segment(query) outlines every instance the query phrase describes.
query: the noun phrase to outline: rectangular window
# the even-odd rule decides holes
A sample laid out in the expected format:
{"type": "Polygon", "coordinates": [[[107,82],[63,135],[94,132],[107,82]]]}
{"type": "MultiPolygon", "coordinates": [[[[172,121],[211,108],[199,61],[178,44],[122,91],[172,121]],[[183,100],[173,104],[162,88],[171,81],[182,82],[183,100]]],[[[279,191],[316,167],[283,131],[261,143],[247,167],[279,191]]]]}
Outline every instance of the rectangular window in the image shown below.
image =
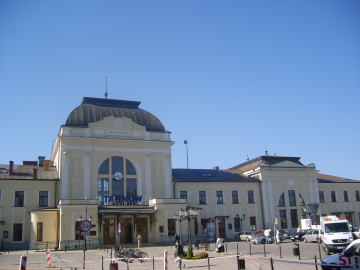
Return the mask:
{"type": "Polygon", "coordinates": [[[81,235],[81,231],[80,226],[81,221],[75,221],[75,240],[84,240],[84,236],[81,235]]]}
{"type": "Polygon", "coordinates": [[[104,199],[105,196],[109,196],[109,179],[107,178],[99,178],[98,181],[98,201],[99,201],[101,205],[109,205],[108,199],[106,202],[104,199]]]}
{"type": "MultiPolygon", "coordinates": [[[[127,196],[137,196],[137,180],[133,178],[128,178],[126,179],[127,191],[127,196]]],[[[128,205],[135,205],[137,204],[136,201],[132,201],[134,202],[128,202],[128,205]]]]}
{"type": "Polygon", "coordinates": [[[209,219],[201,219],[201,233],[204,234],[206,233],[206,225],[209,221],[209,219]]]}
{"type": "Polygon", "coordinates": [[[298,220],[297,209],[291,209],[290,212],[291,216],[291,220],[292,228],[298,228],[299,224],[298,226],[298,220]]]}
{"type": "Polygon", "coordinates": [[[250,191],[247,191],[248,195],[248,203],[254,203],[254,194],[252,190],[248,190],[250,191]]]}
{"type": "Polygon", "coordinates": [[[37,225],[37,241],[43,241],[43,224],[42,222],[38,222],[37,225]]]}
{"type": "Polygon", "coordinates": [[[252,217],[250,217],[250,227],[252,231],[256,231],[257,230],[256,223],[256,217],[254,216],[252,217]]]}
{"type": "Polygon", "coordinates": [[[353,222],[353,212],[345,212],[344,215],[345,213],[345,218],[348,220],[351,225],[355,224],[353,222]]]}
{"type": "Polygon", "coordinates": [[[221,191],[216,191],[216,198],[217,204],[223,204],[223,192],[221,191]]]}
{"type": "Polygon", "coordinates": [[[287,221],[286,210],[280,210],[280,219],[281,229],[287,229],[287,221]]]}
{"type": "Polygon", "coordinates": [[[349,202],[348,192],[347,191],[343,191],[344,202],[349,202]]]}
{"type": "Polygon", "coordinates": [[[39,194],[39,207],[47,207],[48,205],[48,191],[40,191],[39,194]]]}
{"type": "Polygon", "coordinates": [[[283,192],[279,199],[279,207],[284,207],[285,205],[285,201],[284,194],[283,192]]]}
{"type": "Polygon", "coordinates": [[[15,206],[18,207],[23,207],[24,205],[24,191],[15,191],[15,206]]]}
{"type": "Polygon", "coordinates": [[[239,202],[238,195],[238,191],[232,191],[232,204],[238,204],[239,202]]]}
{"type": "Polygon", "coordinates": [[[335,191],[331,191],[331,202],[336,202],[336,195],[335,191]]]}
{"type": "Polygon", "coordinates": [[[359,191],[355,191],[355,197],[356,201],[360,201],[360,195],[359,191]]]}
{"type": "Polygon", "coordinates": [[[205,191],[199,191],[199,204],[206,204],[206,195],[205,191]]]}
{"type": "Polygon", "coordinates": [[[187,201],[187,191],[180,191],[180,199],[186,199],[187,201]]]}
{"type": "Polygon", "coordinates": [[[234,232],[240,232],[240,217],[234,217],[234,232]]]}
{"type": "Polygon", "coordinates": [[[15,223],[13,226],[13,241],[22,241],[22,230],[23,224],[21,223],[15,223]]]}
{"type": "Polygon", "coordinates": [[[324,192],[323,191],[319,191],[319,197],[320,203],[325,203],[324,194],[324,192]]]}
{"type": "Polygon", "coordinates": [[[292,206],[296,206],[296,204],[295,191],[293,190],[288,190],[289,201],[289,205],[292,206]]]}
{"type": "Polygon", "coordinates": [[[174,236],[176,232],[176,220],[174,219],[168,219],[168,236],[174,236]]]}
{"type": "Polygon", "coordinates": [[[199,221],[197,217],[194,219],[194,220],[195,235],[197,235],[199,234],[199,228],[198,223],[199,221]]]}

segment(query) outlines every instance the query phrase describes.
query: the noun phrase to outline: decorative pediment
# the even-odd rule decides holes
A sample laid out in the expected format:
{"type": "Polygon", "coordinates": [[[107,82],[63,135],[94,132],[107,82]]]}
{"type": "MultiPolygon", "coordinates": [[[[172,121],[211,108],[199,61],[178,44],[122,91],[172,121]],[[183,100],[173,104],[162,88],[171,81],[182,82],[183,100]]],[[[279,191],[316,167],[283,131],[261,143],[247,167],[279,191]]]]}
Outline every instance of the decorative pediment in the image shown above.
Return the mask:
{"type": "Polygon", "coordinates": [[[270,165],[270,166],[279,167],[294,167],[303,168],[304,166],[297,163],[292,162],[287,160],[287,161],[280,162],[275,164],[270,165]]]}

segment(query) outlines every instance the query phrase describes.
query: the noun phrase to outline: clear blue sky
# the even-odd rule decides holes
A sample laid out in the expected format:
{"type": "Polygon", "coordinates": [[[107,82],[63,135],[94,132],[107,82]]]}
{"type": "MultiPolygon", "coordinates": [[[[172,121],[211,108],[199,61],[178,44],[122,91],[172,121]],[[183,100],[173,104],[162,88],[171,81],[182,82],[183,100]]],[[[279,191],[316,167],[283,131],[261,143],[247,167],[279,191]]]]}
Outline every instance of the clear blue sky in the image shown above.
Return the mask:
{"type": "Polygon", "coordinates": [[[18,165],[24,160],[35,160],[40,154],[50,158],[53,141],[72,110],[80,104],[83,96],[104,98],[105,77],[108,77],[108,98],[141,101],[140,107],[156,115],[172,134],[173,145],[172,168],[186,168],[185,138],[189,141],[189,167],[202,169],[216,166],[226,169],[246,161],[246,157],[254,158],[264,154],[265,144],[270,154],[289,156],[299,156],[304,164],[314,163],[321,173],[360,180],[360,0],[321,0],[267,1],[232,0],[94,1],[74,1],[2,0],[0,4],[0,164],[7,164],[11,159],[18,165]]]}

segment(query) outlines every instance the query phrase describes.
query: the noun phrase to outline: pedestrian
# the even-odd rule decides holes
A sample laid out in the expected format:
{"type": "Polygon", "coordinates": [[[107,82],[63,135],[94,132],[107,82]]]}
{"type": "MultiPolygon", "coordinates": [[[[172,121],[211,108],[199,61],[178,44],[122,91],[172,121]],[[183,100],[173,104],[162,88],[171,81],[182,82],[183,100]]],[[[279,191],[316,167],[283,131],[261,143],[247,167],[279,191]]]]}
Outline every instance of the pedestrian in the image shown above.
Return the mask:
{"type": "Polygon", "coordinates": [[[224,252],[224,239],[219,235],[217,239],[216,246],[216,251],[217,253],[224,252]]]}
{"type": "Polygon", "coordinates": [[[185,268],[185,264],[182,262],[181,257],[182,257],[184,253],[182,244],[178,241],[177,240],[175,245],[176,247],[177,257],[175,261],[179,263],[178,264],[177,268],[181,268],[179,267],[183,266],[181,267],[185,268]]]}
{"type": "Polygon", "coordinates": [[[264,235],[266,239],[266,244],[269,244],[270,242],[270,231],[267,227],[264,232],[264,235]]]}
{"type": "Polygon", "coordinates": [[[138,242],[138,248],[141,248],[142,246],[142,238],[141,234],[138,234],[137,240],[138,242]]]}
{"type": "Polygon", "coordinates": [[[180,242],[180,237],[176,232],[175,234],[175,249],[176,247],[176,243],[179,242],[180,242]]]}
{"type": "Polygon", "coordinates": [[[299,226],[298,225],[297,232],[298,234],[301,230],[301,227],[299,226]]]}
{"type": "Polygon", "coordinates": [[[279,230],[277,228],[276,230],[276,234],[275,232],[276,239],[276,243],[279,244],[281,243],[280,234],[279,230]]]}

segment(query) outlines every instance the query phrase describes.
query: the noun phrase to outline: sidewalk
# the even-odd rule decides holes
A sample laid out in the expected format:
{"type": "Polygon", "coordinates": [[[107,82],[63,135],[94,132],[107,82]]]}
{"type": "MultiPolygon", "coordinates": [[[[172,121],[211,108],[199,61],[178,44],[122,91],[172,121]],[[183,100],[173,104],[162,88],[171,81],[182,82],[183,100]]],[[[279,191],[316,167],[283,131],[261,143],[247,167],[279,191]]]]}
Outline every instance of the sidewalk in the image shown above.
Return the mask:
{"type": "MultiPolygon", "coordinates": [[[[273,261],[274,269],[279,270],[316,269],[314,262],[314,255],[317,256],[318,263],[320,263],[318,245],[314,243],[305,244],[300,242],[301,261],[297,256],[293,255],[294,242],[288,241],[279,245],[255,245],[248,242],[242,242],[238,243],[234,242],[226,243],[225,250],[226,252],[222,254],[216,254],[214,244],[210,244],[209,259],[194,261],[183,260],[187,268],[196,269],[234,269],[238,269],[237,262],[237,250],[245,256],[239,257],[245,260],[246,269],[259,269],[260,267],[264,270],[271,269],[270,257],[273,261]]],[[[55,267],[59,269],[97,269],[109,269],[110,262],[118,262],[120,269],[155,269],[160,270],[164,269],[164,255],[165,249],[168,253],[168,269],[176,269],[177,265],[173,254],[175,250],[174,246],[154,246],[145,244],[141,250],[148,253],[148,259],[142,263],[136,260],[129,264],[114,259],[114,255],[110,249],[106,250],[89,250],[85,252],[85,265],[84,262],[84,251],[51,251],[51,267],[55,267]]],[[[24,250],[23,252],[12,252],[0,255],[0,269],[19,269],[20,258],[24,254],[27,258],[27,269],[47,269],[46,252],[30,251],[28,255],[24,250]]],[[[205,250],[193,249],[194,255],[205,250]]],[[[321,249],[323,259],[326,256],[321,249]]],[[[128,245],[128,247],[137,247],[134,245],[128,245]]]]}

